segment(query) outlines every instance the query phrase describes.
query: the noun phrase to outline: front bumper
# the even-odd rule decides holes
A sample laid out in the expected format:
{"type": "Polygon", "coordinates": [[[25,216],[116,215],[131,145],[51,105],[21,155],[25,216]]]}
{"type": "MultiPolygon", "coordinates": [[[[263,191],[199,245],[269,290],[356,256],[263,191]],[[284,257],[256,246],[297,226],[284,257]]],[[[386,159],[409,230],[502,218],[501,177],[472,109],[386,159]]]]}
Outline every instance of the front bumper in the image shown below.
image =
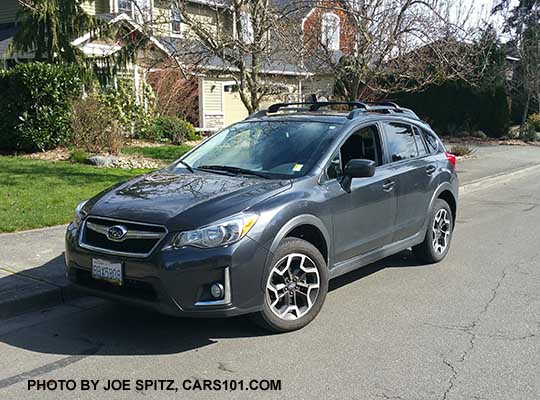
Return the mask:
{"type": "MultiPolygon", "coordinates": [[[[66,265],[68,278],[79,288],[92,295],[142,306],[170,315],[181,316],[226,317],[260,311],[264,302],[263,275],[269,252],[248,236],[230,246],[211,249],[185,248],[181,249],[167,248],[157,248],[145,259],[103,254],[97,251],[84,249],[78,245],[77,231],[71,224],[66,231],[66,265]],[[124,286],[118,286],[91,278],[91,267],[93,257],[123,264],[124,286]],[[220,301],[216,301],[210,296],[209,287],[214,282],[224,283],[227,295],[220,301]]],[[[168,243],[168,236],[162,243],[168,243]]]]}

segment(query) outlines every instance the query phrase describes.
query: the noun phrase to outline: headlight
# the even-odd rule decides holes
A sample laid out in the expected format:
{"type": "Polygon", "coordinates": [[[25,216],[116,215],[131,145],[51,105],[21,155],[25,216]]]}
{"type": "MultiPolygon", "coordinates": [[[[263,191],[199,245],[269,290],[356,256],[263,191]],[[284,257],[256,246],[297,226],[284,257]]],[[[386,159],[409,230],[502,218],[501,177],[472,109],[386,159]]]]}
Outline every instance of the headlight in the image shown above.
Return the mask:
{"type": "Polygon", "coordinates": [[[219,221],[214,224],[206,226],[196,230],[181,232],[177,234],[172,243],[173,247],[180,247],[191,246],[203,248],[209,248],[222,246],[234,243],[245,236],[257,221],[259,215],[252,213],[241,214],[219,221]]]}
{"type": "Polygon", "coordinates": [[[88,201],[89,200],[85,200],[77,205],[77,206],[74,213],[73,225],[78,229],[80,227],[82,220],[86,217],[87,213],[83,211],[83,207],[85,206],[88,201]]]}

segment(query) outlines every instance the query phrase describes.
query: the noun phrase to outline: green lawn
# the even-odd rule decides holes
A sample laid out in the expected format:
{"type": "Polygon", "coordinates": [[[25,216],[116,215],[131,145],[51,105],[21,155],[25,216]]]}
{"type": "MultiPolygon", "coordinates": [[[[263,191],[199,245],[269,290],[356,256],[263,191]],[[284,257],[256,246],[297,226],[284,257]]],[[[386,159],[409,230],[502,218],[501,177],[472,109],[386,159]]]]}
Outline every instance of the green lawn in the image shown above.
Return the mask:
{"type": "Polygon", "coordinates": [[[52,162],[31,160],[15,157],[6,157],[0,156],[0,232],[10,232],[68,223],[72,217],[74,209],[79,202],[91,197],[110,186],[116,183],[144,173],[149,170],[131,170],[107,169],[66,162],[52,162]]]}
{"type": "Polygon", "coordinates": [[[134,154],[143,156],[149,158],[157,159],[171,162],[175,160],[191,149],[193,147],[186,145],[181,145],[177,146],[171,145],[166,146],[152,147],[129,147],[123,148],[121,152],[124,154],[134,154]]]}

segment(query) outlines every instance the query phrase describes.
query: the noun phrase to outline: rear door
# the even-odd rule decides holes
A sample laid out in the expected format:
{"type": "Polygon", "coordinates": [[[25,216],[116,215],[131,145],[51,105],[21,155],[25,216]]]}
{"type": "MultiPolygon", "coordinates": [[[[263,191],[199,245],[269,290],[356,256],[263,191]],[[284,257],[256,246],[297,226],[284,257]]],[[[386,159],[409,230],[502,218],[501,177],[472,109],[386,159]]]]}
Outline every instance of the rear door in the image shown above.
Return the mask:
{"type": "Polygon", "coordinates": [[[325,194],[327,207],[332,210],[335,262],[338,263],[359,255],[384,246],[390,243],[394,235],[394,224],[396,208],[396,197],[391,169],[384,161],[382,152],[380,128],[375,123],[356,130],[351,134],[336,153],[327,167],[326,175],[322,184],[325,194]],[[352,180],[350,193],[345,192],[340,183],[343,168],[350,159],[371,159],[377,163],[375,176],[367,178],[356,178],[352,180]]]}
{"type": "Polygon", "coordinates": [[[395,224],[395,234],[393,242],[408,238],[416,234],[423,228],[432,192],[432,180],[437,167],[427,150],[420,131],[413,125],[401,122],[391,122],[385,121],[383,124],[385,136],[386,147],[396,187],[397,199],[397,210],[395,224]]]}

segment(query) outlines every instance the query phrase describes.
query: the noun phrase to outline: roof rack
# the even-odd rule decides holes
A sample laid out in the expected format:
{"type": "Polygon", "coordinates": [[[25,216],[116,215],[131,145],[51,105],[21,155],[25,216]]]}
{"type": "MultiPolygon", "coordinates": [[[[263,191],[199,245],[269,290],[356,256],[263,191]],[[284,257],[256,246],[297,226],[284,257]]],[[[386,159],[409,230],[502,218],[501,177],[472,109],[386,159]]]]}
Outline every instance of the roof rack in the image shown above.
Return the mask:
{"type": "Polygon", "coordinates": [[[350,101],[328,101],[324,102],[305,102],[277,103],[273,104],[266,109],[260,110],[255,112],[245,119],[259,118],[272,114],[276,113],[282,109],[286,111],[305,112],[316,112],[325,107],[336,105],[347,105],[352,109],[346,118],[352,119],[370,112],[377,112],[389,114],[403,114],[410,118],[421,120],[412,110],[405,108],[401,108],[397,103],[386,101],[370,102],[350,101]]]}
{"type": "Polygon", "coordinates": [[[352,108],[360,108],[367,109],[370,107],[365,103],[361,102],[357,102],[335,101],[327,101],[323,102],[303,102],[283,103],[279,103],[273,104],[268,108],[267,113],[274,113],[278,112],[281,108],[287,108],[290,112],[290,106],[304,106],[309,108],[309,111],[318,111],[320,108],[335,105],[347,105],[352,108]]]}

